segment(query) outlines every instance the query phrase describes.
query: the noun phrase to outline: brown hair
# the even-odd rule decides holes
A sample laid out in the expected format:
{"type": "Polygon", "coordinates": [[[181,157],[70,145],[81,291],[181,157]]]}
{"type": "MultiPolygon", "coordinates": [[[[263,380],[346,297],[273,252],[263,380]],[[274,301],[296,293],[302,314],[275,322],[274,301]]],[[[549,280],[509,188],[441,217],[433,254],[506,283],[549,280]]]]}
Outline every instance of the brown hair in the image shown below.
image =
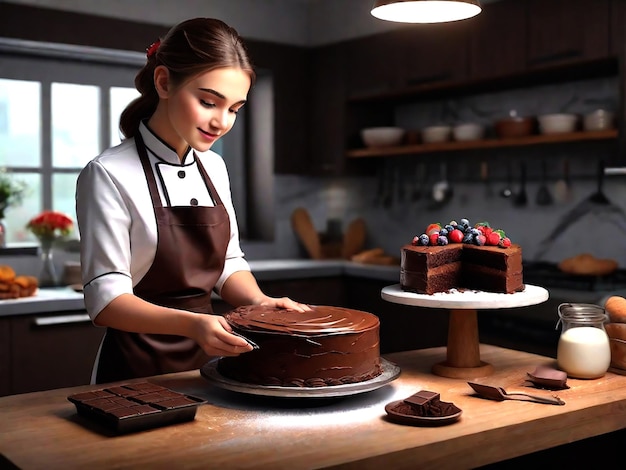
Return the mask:
{"type": "Polygon", "coordinates": [[[199,74],[219,68],[231,67],[238,68],[248,73],[252,86],[256,78],[255,72],[242,39],[234,28],[217,19],[207,18],[197,18],[184,21],[173,27],[160,42],[155,51],[151,48],[145,65],[138,73],[135,79],[135,85],[141,96],[132,101],[124,110],[120,119],[120,129],[126,138],[134,137],[138,130],[140,121],[152,115],[156,109],[159,99],[153,80],[154,71],[157,66],[162,65],[168,69],[173,86],[178,86],[199,74]]]}

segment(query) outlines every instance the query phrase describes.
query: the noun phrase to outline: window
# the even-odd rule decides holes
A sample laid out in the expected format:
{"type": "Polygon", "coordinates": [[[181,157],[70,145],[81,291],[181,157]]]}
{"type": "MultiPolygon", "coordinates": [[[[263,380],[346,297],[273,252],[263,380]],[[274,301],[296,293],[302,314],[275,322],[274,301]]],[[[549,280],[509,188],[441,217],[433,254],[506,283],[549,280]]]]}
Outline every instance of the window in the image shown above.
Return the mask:
{"type": "MultiPolygon", "coordinates": [[[[5,211],[8,245],[34,241],[34,236],[24,228],[28,220],[45,208],[66,212],[75,220],[75,188],[77,176],[86,163],[108,147],[120,143],[119,116],[128,103],[138,95],[134,85],[135,75],[145,62],[145,54],[139,53],[0,38],[0,168],[6,168],[14,178],[27,183],[28,193],[22,204],[5,211]]],[[[273,132],[272,121],[273,81],[270,73],[260,71],[257,86],[231,132],[213,146],[212,150],[223,155],[229,170],[231,189],[241,237],[268,240],[273,238],[273,132]]],[[[76,229],[73,237],[79,238],[76,229]]]]}
{"type": "Polygon", "coordinates": [[[13,178],[27,184],[27,193],[22,205],[8,209],[5,214],[8,244],[34,241],[34,236],[24,228],[29,219],[44,209],[60,210],[75,219],[75,188],[77,175],[86,163],[106,148],[121,142],[118,128],[119,116],[126,104],[136,97],[138,93],[134,87],[134,78],[144,59],[140,53],[133,59],[121,52],[118,61],[106,60],[91,51],[82,51],[77,48],[62,46],[50,50],[40,49],[51,45],[24,50],[26,42],[22,41],[7,45],[4,41],[0,50],[0,166],[8,171],[13,178]]]}

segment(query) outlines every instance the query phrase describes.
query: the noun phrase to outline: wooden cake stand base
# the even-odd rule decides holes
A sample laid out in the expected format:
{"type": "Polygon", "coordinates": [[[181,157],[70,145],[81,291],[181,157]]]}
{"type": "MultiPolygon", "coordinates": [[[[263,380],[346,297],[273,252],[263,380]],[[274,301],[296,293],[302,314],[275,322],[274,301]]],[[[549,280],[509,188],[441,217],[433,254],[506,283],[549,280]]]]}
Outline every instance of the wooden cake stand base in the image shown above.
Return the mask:
{"type": "Polygon", "coordinates": [[[452,378],[467,379],[489,376],[495,371],[492,365],[481,360],[477,315],[477,309],[497,309],[519,307],[538,304],[548,300],[549,292],[544,288],[527,284],[524,291],[512,294],[503,294],[478,291],[457,291],[437,293],[432,295],[420,294],[403,291],[399,283],[382,289],[381,296],[384,300],[395,303],[412,306],[449,309],[450,315],[449,319],[446,360],[432,366],[432,372],[436,375],[452,378]]]}

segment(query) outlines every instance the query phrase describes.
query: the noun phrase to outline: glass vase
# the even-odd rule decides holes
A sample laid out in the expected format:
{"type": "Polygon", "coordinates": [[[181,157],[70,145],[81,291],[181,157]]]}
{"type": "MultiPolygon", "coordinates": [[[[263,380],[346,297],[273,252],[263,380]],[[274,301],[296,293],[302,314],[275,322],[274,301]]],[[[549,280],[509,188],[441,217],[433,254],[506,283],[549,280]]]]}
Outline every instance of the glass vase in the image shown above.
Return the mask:
{"type": "Polygon", "coordinates": [[[42,265],[40,274],[38,279],[40,287],[55,287],[59,285],[59,280],[54,263],[53,250],[54,240],[48,239],[40,239],[41,244],[40,257],[42,265]]]}
{"type": "Polygon", "coordinates": [[[0,248],[2,248],[6,247],[7,238],[6,229],[6,225],[2,216],[0,216],[0,248]]]}

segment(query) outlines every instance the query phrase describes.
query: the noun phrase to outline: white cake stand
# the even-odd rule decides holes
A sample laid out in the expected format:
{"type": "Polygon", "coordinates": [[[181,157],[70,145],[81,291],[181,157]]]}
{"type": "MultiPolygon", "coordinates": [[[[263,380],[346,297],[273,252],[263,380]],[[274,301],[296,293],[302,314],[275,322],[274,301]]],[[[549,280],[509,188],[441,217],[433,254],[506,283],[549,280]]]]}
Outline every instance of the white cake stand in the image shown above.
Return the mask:
{"type": "Polygon", "coordinates": [[[449,309],[450,313],[448,329],[447,350],[447,357],[445,361],[433,365],[432,372],[437,375],[452,378],[471,378],[489,376],[495,371],[491,364],[481,361],[480,357],[477,315],[477,309],[497,309],[519,307],[534,305],[546,301],[549,297],[548,291],[541,287],[526,284],[524,291],[511,294],[505,294],[480,291],[455,291],[436,293],[432,295],[420,294],[403,291],[399,283],[382,289],[381,296],[384,300],[394,303],[412,306],[449,309]]]}

